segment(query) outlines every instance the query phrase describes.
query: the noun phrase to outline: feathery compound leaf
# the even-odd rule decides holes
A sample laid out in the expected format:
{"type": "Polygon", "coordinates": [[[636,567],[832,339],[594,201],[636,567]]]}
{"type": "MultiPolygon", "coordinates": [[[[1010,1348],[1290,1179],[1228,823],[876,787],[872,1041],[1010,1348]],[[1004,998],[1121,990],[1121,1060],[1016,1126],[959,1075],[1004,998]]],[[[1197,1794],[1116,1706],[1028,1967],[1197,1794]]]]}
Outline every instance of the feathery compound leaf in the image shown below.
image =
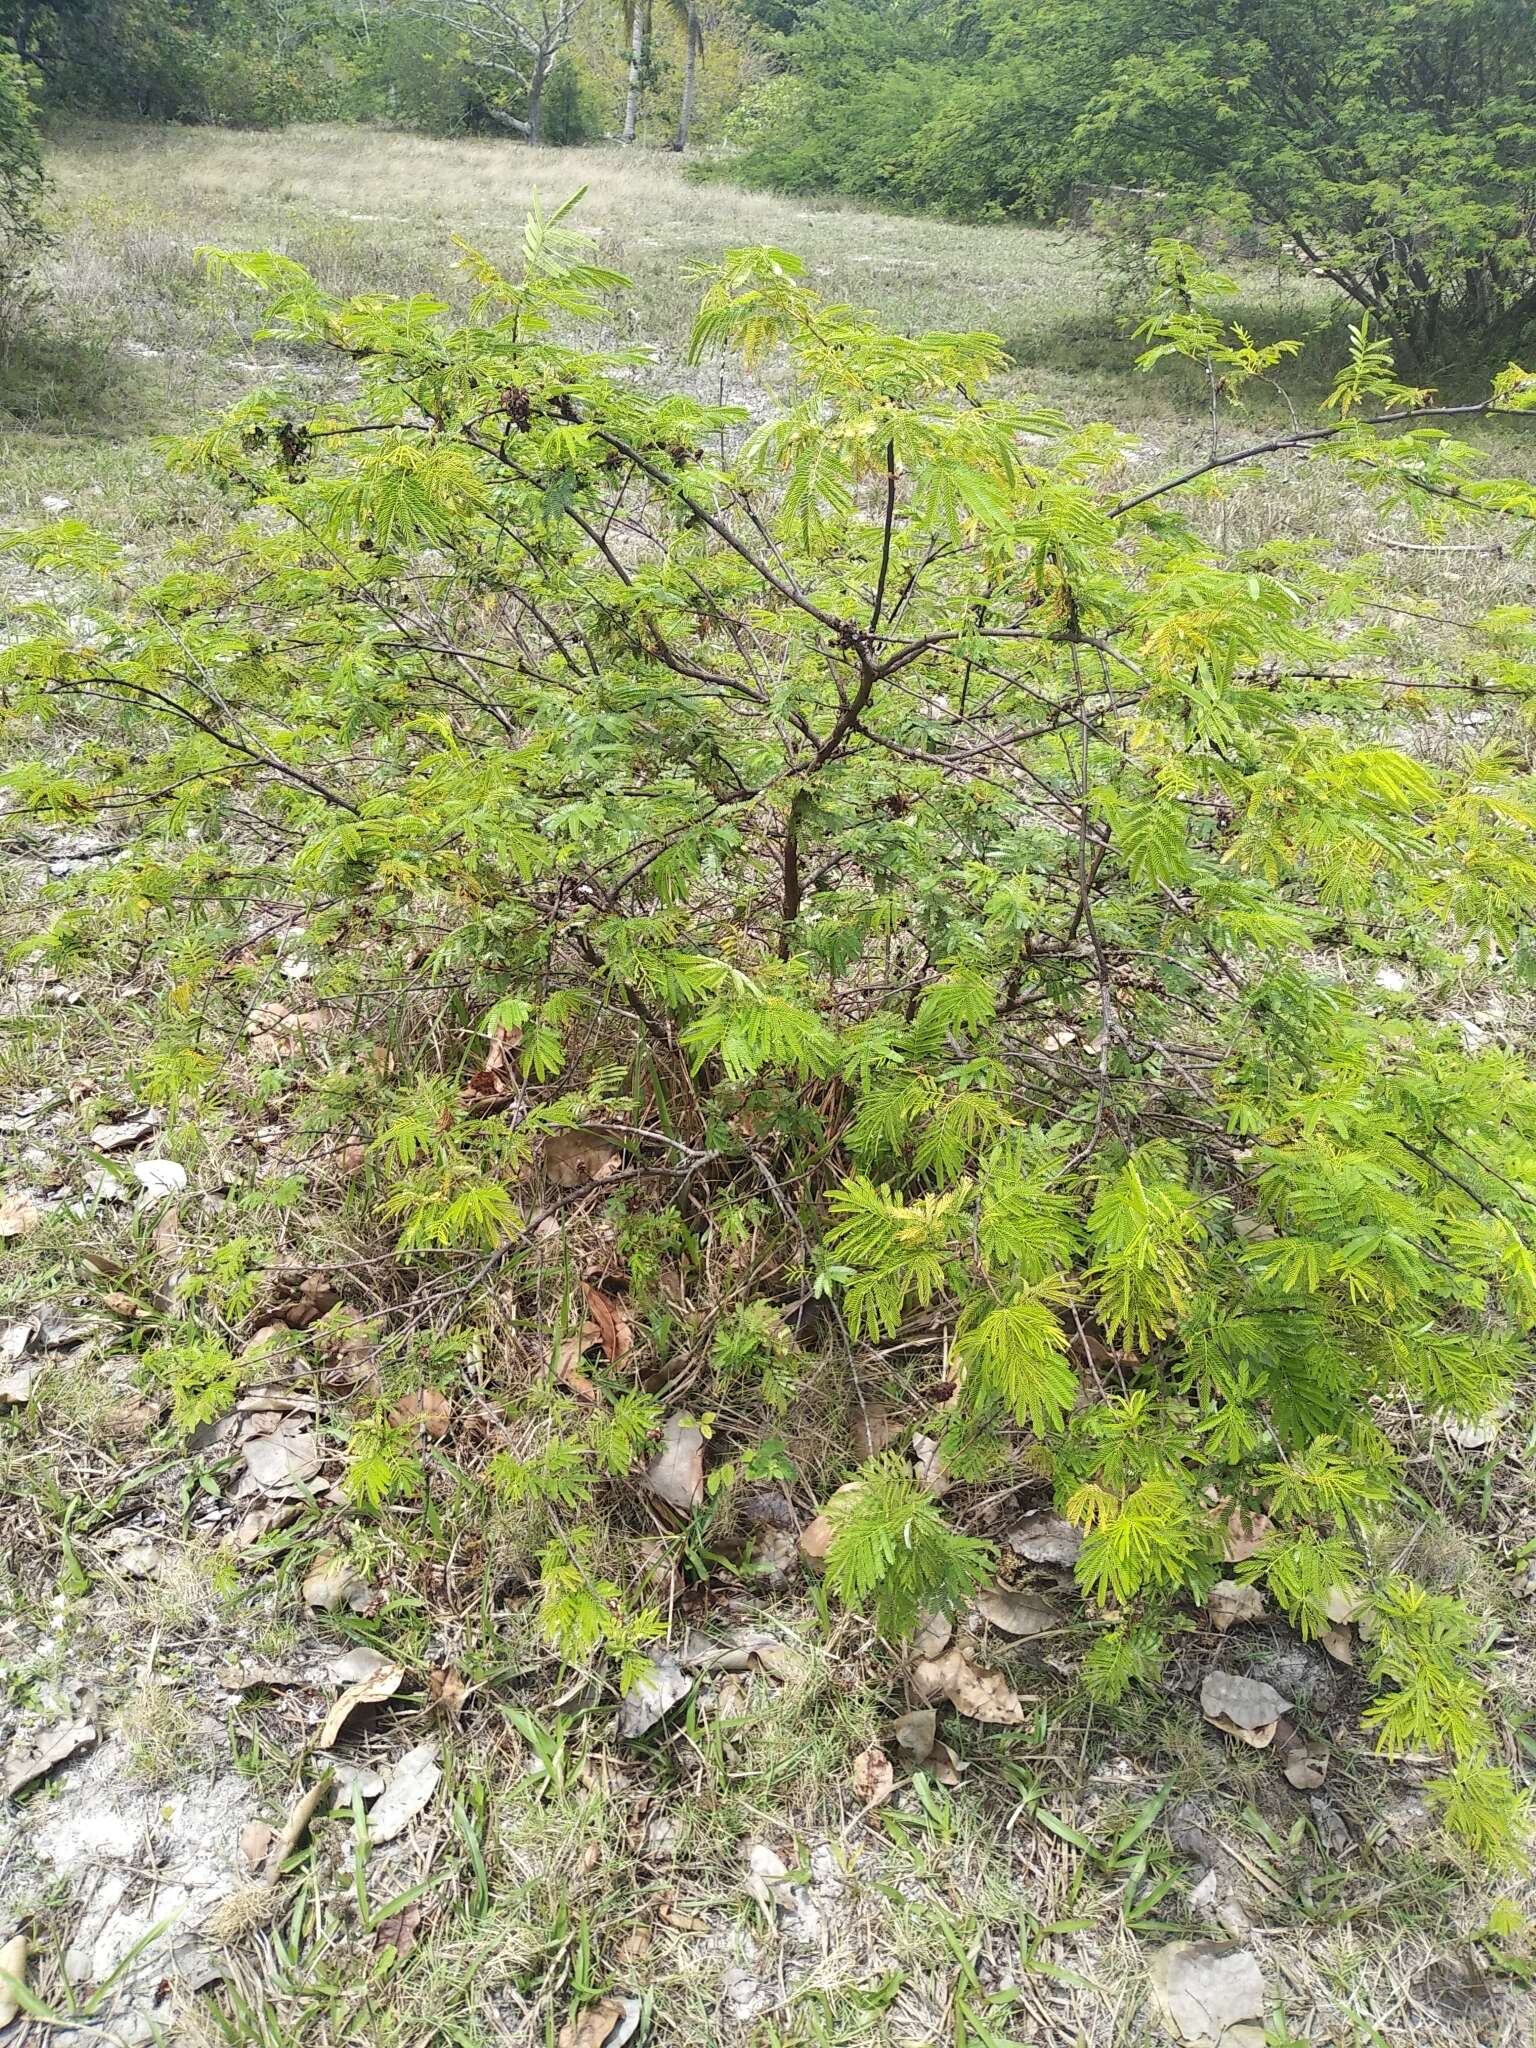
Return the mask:
{"type": "Polygon", "coordinates": [[[953,1351],[956,1365],[972,1376],[983,1391],[997,1396],[1020,1424],[1027,1423],[1040,1436],[1060,1427],[1072,1408],[1078,1392],[1077,1378],[1066,1360],[1066,1336],[1051,1309],[1036,1295],[1019,1294],[1006,1304],[984,1312],[958,1334],[953,1351]]]}

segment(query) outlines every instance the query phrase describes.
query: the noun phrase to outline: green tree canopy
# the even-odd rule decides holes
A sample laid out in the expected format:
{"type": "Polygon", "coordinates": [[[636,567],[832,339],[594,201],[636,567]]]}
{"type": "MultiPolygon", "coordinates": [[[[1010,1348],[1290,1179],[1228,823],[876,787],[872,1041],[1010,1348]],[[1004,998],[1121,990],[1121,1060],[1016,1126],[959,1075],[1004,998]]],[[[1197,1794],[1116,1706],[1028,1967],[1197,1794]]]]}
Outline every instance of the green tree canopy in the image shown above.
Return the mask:
{"type": "Polygon", "coordinates": [[[1078,179],[1131,184],[1156,196],[1165,228],[1180,229],[1195,212],[1274,231],[1361,308],[1379,316],[1427,362],[1454,346],[1509,350],[1536,316],[1536,12],[1523,0],[1114,0],[1090,8],[1055,0],[968,0],[951,11],[939,50],[933,21],[919,11],[824,0],[789,39],[789,61],[805,93],[792,118],[748,155],[748,175],[799,183],[814,164],[829,182],[972,217],[1010,210],[1039,217],[1060,213],[1078,179]],[[848,117],[873,101],[892,115],[873,124],[848,117]],[[840,76],[863,53],[863,76],[840,76]]]}

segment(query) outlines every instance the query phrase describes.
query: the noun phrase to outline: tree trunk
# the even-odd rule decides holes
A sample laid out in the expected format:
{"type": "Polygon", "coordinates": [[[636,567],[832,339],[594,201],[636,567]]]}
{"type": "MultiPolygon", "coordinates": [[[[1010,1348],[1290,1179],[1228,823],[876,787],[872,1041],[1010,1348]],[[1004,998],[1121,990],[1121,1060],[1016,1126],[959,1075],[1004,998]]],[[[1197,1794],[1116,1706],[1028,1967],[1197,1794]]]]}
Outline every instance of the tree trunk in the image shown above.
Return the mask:
{"type": "Polygon", "coordinates": [[[638,121],[642,73],[645,53],[646,11],[642,0],[631,0],[631,37],[627,92],[622,142],[627,145],[635,141],[638,121]]]}
{"type": "Polygon", "coordinates": [[[529,82],[527,101],[527,141],[532,148],[542,144],[542,101],[544,88],[554,61],[553,55],[540,50],[536,55],[529,82]]]}
{"type": "Polygon", "coordinates": [[[686,30],[686,57],[682,96],[674,147],[677,152],[685,152],[689,140],[696,88],[696,72],[699,43],[698,22],[695,0],[689,0],[686,30]]]}

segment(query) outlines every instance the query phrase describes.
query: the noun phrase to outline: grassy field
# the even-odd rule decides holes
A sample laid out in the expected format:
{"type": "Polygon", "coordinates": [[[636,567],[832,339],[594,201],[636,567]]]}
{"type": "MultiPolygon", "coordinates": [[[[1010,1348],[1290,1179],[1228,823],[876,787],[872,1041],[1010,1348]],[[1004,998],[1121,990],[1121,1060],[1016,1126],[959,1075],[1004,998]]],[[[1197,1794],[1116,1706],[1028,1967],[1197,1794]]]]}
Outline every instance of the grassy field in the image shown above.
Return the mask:
{"type": "MultiPolygon", "coordinates": [[[[133,1328],[193,1282],[248,1324],[261,1286],[297,1303],[306,1275],[342,1274],[344,1299],[367,1311],[372,1279],[336,1182],[287,1152],[262,1103],[177,1138],[208,1198],[138,1215],[102,1193],[100,1125],[131,1114],[141,993],[15,955],[0,1029],[0,1196],[19,1183],[71,1191],[24,1245],[0,1245],[10,1327],[37,1324],[23,1393],[0,1412],[2,1738],[14,1746],[65,1720],[94,1731],[0,1846],[0,1937],[26,1922],[39,2040],[229,2042],[240,2048],[599,2046],[634,2017],[648,2042],[1130,2048],[1151,2038],[1145,1955],[1175,1936],[1231,1935],[1261,1955],[1271,1998],[1269,2043],[1488,2047],[1532,2040],[1528,1899],[1518,1886],[1493,1926],[1497,1887],[1447,1858],[1411,1772],[1387,1776],[1358,1727],[1356,1675],[1275,1625],[1255,1667],[1340,1729],[1326,1790],[1294,1791],[1261,1755],[1212,1740],[1176,1658],[1164,1694],[1096,1713],[1076,1685],[1077,1623],[1016,1648],[1010,1666],[1028,1718],[1003,1732],[962,1725],[959,1783],[921,1774],[876,1813],[854,1767],[909,1702],[867,1627],[829,1613],[814,1581],[718,1601],[707,1617],[717,1659],[676,1728],[625,1745],[534,1637],[516,1518],[487,1523],[451,1452],[488,1439],[496,1402],[495,1361],[438,1361],[463,1380],[453,1441],[428,1449],[429,1502],[358,1517],[323,1466],[288,1526],[238,1534],[236,1439],[211,1429],[171,1446],[134,1375],[133,1328]],[[364,1704],[336,1800],[315,1819],[311,1852],[280,1885],[262,1881],[332,1699],[386,1654],[408,1670],[395,1697],[364,1704]],[[443,1778],[421,1818],[390,1842],[369,1841],[367,1773],[430,1741],[443,1778]],[[305,1579],[341,1549],[357,1579],[332,1612],[305,1598],[305,1579]]],[[[1149,473],[1204,445],[1205,396],[1194,382],[1137,376],[1097,246],[1071,234],[890,219],[687,182],[676,159],[318,131],[276,136],[82,127],[53,143],[58,242],[42,268],[40,310],[0,351],[0,525],[70,509],[157,559],[225,517],[211,486],[166,470],[157,443],[262,383],[313,390],[319,365],[254,338],[255,307],[208,279],[200,246],[281,249],[335,289],[465,292],[451,270],[455,233],[496,256],[513,245],[536,180],[551,201],[581,184],[602,257],[637,283],[614,331],[679,358],[697,288],[687,272],[748,241],[799,251],[820,283],[905,327],[987,327],[1008,342],[1017,384],[1078,419],[1110,417],[1138,432],[1149,473]]],[[[1404,1538],[1419,1571],[1501,1619],[1512,1695],[1529,1680],[1532,1424],[1514,1417],[1491,1442],[1413,1428],[1413,1482],[1447,1519],[1404,1538]]],[[[1394,543],[1393,525],[1338,524],[1323,473],[1298,464],[1279,481],[1237,489],[1212,516],[1233,526],[1276,512],[1344,549],[1394,543]]],[[[20,832],[8,845],[3,940],[24,941],[45,918],[39,891],[111,844],[20,832]]],[[[1528,568],[1490,551],[1406,563],[1429,609],[1526,595],[1528,568]]],[[[1260,332],[1322,331],[1333,306],[1311,282],[1248,271],[1240,311],[1260,332]]],[[[287,1416],[321,1421],[332,1380],[318,1367],[287,1416]]],[[[1298,381],[1316,384],[1337,343],[1324,336],[1298,381]]],[[[1266,394],[1254,420],[1287,416],[1266,394]]]]}

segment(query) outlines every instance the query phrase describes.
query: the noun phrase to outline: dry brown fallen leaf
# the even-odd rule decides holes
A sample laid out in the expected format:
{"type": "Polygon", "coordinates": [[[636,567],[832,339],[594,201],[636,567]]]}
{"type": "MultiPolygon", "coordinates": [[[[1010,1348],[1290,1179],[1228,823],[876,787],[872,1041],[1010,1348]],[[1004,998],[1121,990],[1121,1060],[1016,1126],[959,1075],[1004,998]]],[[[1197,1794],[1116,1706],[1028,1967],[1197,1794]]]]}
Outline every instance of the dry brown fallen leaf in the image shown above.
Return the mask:
{"type": "Polygon", "coordinates": [[[451,1423],[452,1407],[448,1397],[435,1388],[425,1388],[404,1396],[390,1411],[390,1421],[397,1428],[416,1431],[432,1440],[442,1440],[447,1434],[451,1423]]]}
{"type": "Polygon", "coordinates": [[[1167,2031],[1187,2048],[1263,2048],[1266,1995],[1262,1972],[1253,1954],[1226,1943],[1175,1941],[1154,1954],[1148,1970],[1153,2003],[1167,2031]]]}
{"type": "Polygon", "coordinates": [[[31,1197],[15,1193],[0,1200],[0,1240],[13,1240],[29,1234],[37,1228],[41,1220],[41,1211],[31,1197]]]}
{"type": "Polygon", "coordinates": [[[10,1796],[43,1776],[96,1740],[97,1730],[92,1722],[83,1718],[62,1723],[50,1729],[41,1731],[29,1740],[18,1740],[7,1755],[3,1779],[5,1793],[10,1796]]]}
{"type": "Polygon", "coordinates": [[[1213,1585],[1207,1598],[1207,1609],[1212,1626],[1219,1633],[1224,1633],[1239,1623],[1263,1619],[1266,1611],[1262,1595],[1257,1587],[1242,1584],[1225,1578],[1213,1585]]]}
{"type": "Polygon", "coordinates": [[[1322,1631],[1317,1640],[1329,1656],[1343,1665],[1350,1666],[1355,1662],[1353,1637],[1348,1626],[1334,1626],[1322,1631]]]}
{"type": "Polygon", "coordinates": [[[29,1949],[27,1936],[21,1931],[9,1938],[0,1949],[0,2030],[8,2028],[22,2008],[16,1991],[24,1987],[29,1949]]]}
{"type": "Polygon", "coordinates": [[[882,1806],[893,1794],[895,1782],[894,1769],[884,1750],[874,1744],[855,1758],[851,1778],[851,1785],[854,1795],[867,1810],[882,1806]]]}
{"type": "Polygon", "coordinates": [[[977,1665],[962,1645],[954,1644],[939,1657],[919,1660],[912,1668],[913,1687],[926,1698],[942,1696],[966,1717],[995,1725],[1020,1725],[1025,1717],[1023,1705],[1003,1674],[977,1665]]]}
{"type": "Polygon", "coordinates": [[[302,1596],[306,1605],[319,1611],[336,1612],[344,1605],[354,1605],[367,1597],[369,1589],[365,1581],[350,1562],[343,1556],[329,1555],[318,1561],[305,1578],[302,1589],[302,1596]]]}
{"type": "Polygon", "coordinates": [[[280,999],[261,1004],[252,1014],[246,1027],[251,1051],[260,1062],[274,1063],[303,1054],[309,1044],[324,1035],[330,1021],[325,1009],[296,1007],[280,999]]]}
{"type": "Polygon", "coordinates": [[[994,1586],[979,1594],[974,1603],[977,1612],[991,1625],[1014,1637],[1031,1637],[1055,1630],[1062,1625],[1060,1613],[1050,1602],[1038,1596],[994,1586]]]}
{"type": "MultiPolygon", "coordinates": [[[[799,1536],[799,1552],[805,1561],[818,1565],[825,1561],[834,1538],[834,1526],[827,1512],[821,1512],[806,1526],[799,1536]]],[[[847,1482],[835,1491],[832,1500],[857,1490],[858,1482],[847,1482]]]]}
{"type": "Polygon", "coordinates": [[[572,1189],[609,1180],[622,1169],[623,1153],[607,1139],[597,1134],[577,1129],[550,1133],[544,1140],[543,1155],[545,1170],[552,1182],[561,1189],[572,1189]]]}
{"type": "Polygon", "coordinates": [[[249,1509],[234,1531],[233,1541],[236,1549],[245,1549],[294,1522],[303,1512],[302,1504],[296,1501],[278,1501],[267,1506],[249,1509]]]}
{"type": "Polygon", "coordinates": [[[1320,1788],[1327,1778],[1331,1754],[1324,1744],[1293,1739],[1280,1752],[1283,1772],[1288,1782],[1297,1789],[1311,1791],[1320,1788]]]}
{"type": "Polygon", "coordinates": [[[933,1708],[912,1710],[893,1723],[893,1734],[898,1745],[911,1759],[915,1765],[924,1769],[942,1785],[952,1787],[959,1784],[961,1765],[947,1745],[936,1737],[937,1717],[933,1708]]]}
{"type": "Polygon", "coordinates": [[[647,1469],[647,1485],[659,1498],[680,1512],[688,1513],[701,1504],[705,1496],[703,1440],[702,1430],[675,1414],[664,1425],[661,1446],[647,1469]]]}
{"type": "Polygon", "coordinates": [[[956,1482],[944,1468],[937,1439],[924,1435],[916,1435],[913,1439],[911,1449],[916,1478],[921,1486],[936,1498],[941,1498],[951,1490],[956,1482]]]}
{"type": "Polygon", "coordinates": [[[411,1903],[379,1923],[374,1939],[374,1953],[380,1954],[387,1949],[393,1949],[397,1960],[404,1958],[414,1946],[425,1913],[421,1904],[411,1903]]]}
{"type": "Polygon", "coordinates": [[[25,1406],[30,1399],[36,1381],[38,1369],[35,1364],[23,1364],[12,1373],[0,1378],[0,1406],[25,1406]]]}
{"type": "Polygon", "coordinates": [[[240,1830],[239,1846],[242,1859],[250,1870],[257,1871],[262,1869],[276,1837],[276,1830],[267,1822],[257,1819],[249,1822],[240,1830]]]}
{"type": "Polygon", "coordinates": [[[108,1153],[138,1144],[152,1136],[158,1128],[159,1118],[155,1112],[149,1112],[118,1122],[105,1122],[95,1125],[90,1132],[90,1143],[97,1152],[108,1153]]]}
{"type": "Polygon", "coordinates": [[[607,1997],[573,2014],[562,2027],[558,2040],[558,2048],[622,2048],[637,2032],[642,2012],[640,1999],[607,1997]]]}
{"type": "Polygon", "coordinates": [[[1269,1536],[1272,1526],[1269,1518],[1260,1513],[1250,1513],[1233,1506],[1222,1523],[1222,1551],[1225,1561],[1232,1563],[1243,1562],[1255,1555],[1269,1536]]]}
{"type": "Polygon", "coordinates": [[[1075,1565],[1082,1548],[1082,1533],[1077,1527],[1056,1514],[1042,1510],[1028,1515],[1007,1537],[1008,1548],[1028,1562],[1039,1565],[1066,1568],[1075,1565]]]}
{"type": "Polygon", "coordinates": [[[505,1109],[517,1093],[519,1084],[511,1056],[521,1044],[522,1032],[516,1027],[497,1026],[491,1033],[484,1065],[472,1075],[460,1091],[460,1106],[470,1115],[483,1116],[505,1109]]]}
{"type": "MultiPolygon", "coordinates": [[[[623,1360],[633,1348],[633,1328],[627,1305],[588,1282],[583,1282],[587,1313],[587,1327],[593,1331],[607,1361],[616,1364],[623,1360]]],[[[584,1330],[584,1344],[593,1340],[586,1339],[584,1330]]]]}
{"type": "Polygon", "coordinates": [[[276,1883],[287,1857],[303,1838],[320,1806],[329,1794],[334,1784],[333,1774],[328,1768],[295,1803],[269,1849],[262,1874],[263,1882],[270,1886],[276,1883]]]}
{"type": "Polygon", "coordinates": [[[269,1494],[302,1493],[322,1469],[323,1459],[319,1442],[307,1420],[297,1415],[279,1415],[266,1411],[250,1415],[242,1428],[241,1452],[254,1486],[269,1494]]]}
{"type": "Polygon", "coordinates": [[[1202,1713],[1215,1727],[1253,1748],[1266,1748],[1274,1739],[1281,1719],[1292,1704],[1265,1682],[1214,1670],[1205,1675],[1201,1693],[1202,1713]]]}
{"type": "Polygon", "coordinates": [[[284,1298],[276,1313],[281,1322],[289,1328],[299,1330],[308,1329],[341,1303],[341,1295],[333,1276],[324,1272],[306,1272],[287,1276],[284,1298]]]}
{"type": "Polygon", "coordinates": [[[598,1386],[582,1368],[582,1360],[585,1352],[600,1341],[600,1334],[595,1323],[587,1322],[579,1333],[568,1336],[562,1340],[557,1359],[557,1377],[561,1385],[579,1400],[592,1404],[601,1402],[602,1396],[598,1386]]]}
{"type": "Polygon", "coordinates": [[[332,1705],[322,1725],[316,1745],[321,1751],[334,1747],[352,1713],[362,1706],[381,1702],[389,1698],[398,1690],[404,1679],[403,1669],[398,1664],[388,1662],[348,1687],[332,1705]]]}
{"type": "Polygon", "coordinates": [[[911,1655],[917,1659],[930,1659],[938,1657],[947,1647],[953,1635],[953,1622],[949,1616],[936,1610],[921,1617],[911,1642],[911,1655]]]}
{"type": "Polygon", "coordinates": [[[440,1667],[429,1672],[427,1683],[428,1696],[430,1703],[455,1719],[460,1715],[470,1695],[470,1687],[460,1674],[451,1667],[440,1667]]]}
{"type": "Polygon", "coordinates": [[[383,1793],[368,1810],[367,1821],[370,1840],[376,1844],[393,1840],[422,1812],[432,1799],[442,1778],[437,1741],[428,1739],[408,1750],[395,1766],[383,1793]]]}
{"type": "Polygon", "coordinates": [[[621,1701],[615,1721],[615,1732],[623,1739],[633,1739],[647,1732],[691,1691],[694,1681],[671,1652],[662,1652],[652,1658],[650,1668],[635,1683],[621,1701]]]}
{"type": "Polygon", "coordinates": [[[855,1402],[850,1431],[853,1455],[856,1462],[862,1463],[890,1445],[901,1434],[901,1426],[893,1403],[881,1398],[865,1397],[858,1393],[855,1402]]]}

